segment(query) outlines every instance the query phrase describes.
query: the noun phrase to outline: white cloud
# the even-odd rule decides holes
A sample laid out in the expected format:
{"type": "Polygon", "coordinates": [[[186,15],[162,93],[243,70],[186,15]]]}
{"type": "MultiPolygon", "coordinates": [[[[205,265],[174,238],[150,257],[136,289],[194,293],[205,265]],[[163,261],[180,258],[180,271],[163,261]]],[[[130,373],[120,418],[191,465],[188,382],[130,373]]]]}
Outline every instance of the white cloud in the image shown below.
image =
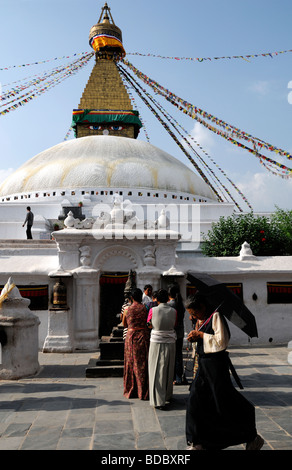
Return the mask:
{"type": "MultiPolygon", "coordinates": [[[[190,133],[196,142],[201,145],[206,152],[210,154],[211,158],[216,160],[218,164],[215,166],[221,167],[229,177],[241,191],[251,205],[255,212],[274,212],[277,206],[285,210],[292,210],[292,178],[286,179],[274,175],[267,170],[252,171],[250,166],[234,157],[241,157],[243,150],[226,142],[217,142],[216,137],[211,132],[199,123],[197,121],[190,133]],[[232,156],[232,160],[230,162],[230,156],[232,156]]],[[[245,210],[249,210],[247,206],[242,202],[240,196],[236,195],[233,191],[231,191],[240,205],[245,210]]],[[[209,163],[198,148],[198,152],[209,165],[209,163]]],[[[219,179],[223,181],[222,175],[218,173],[219,179]]],[[[214,169],[212,164],[210,168],[214,169]]]]}
{"type": "Polygon", "coordinates": [[[198,122],[197,121],[194,125],[193,129],[191,130],[190,134],[198,144],[200,144],[205,150],[210,151],[214,148],[215,144],[214,138],[213,137],[209,129],[206,129],[203,125],[198,122]]]}
{"type": "MultiPolygon", "coordinates": [[[[194,150],[198,152],[198,154],[202,157],[204,156],[203,152],[209,153],[211,154],[215,146],[215,143],[211,132],[198,122],[196,122],[193,128],[189,133],[190,137],[186,137],[186,138],[192,146],[194,150]]],[[[190,151],[189,147],[183,139],[181,139],[181,143],[186,150],[191,153],[192,157],[196,159],[196,156],[190,151]]],[[[192,162],[186,162],[184,158],[183,163],[188,166],[192,169],[194,169],[192,162]]]]}
{"type": "Polygon", "coordinates": [[[270,83],[269,81],[262,80],[258,80],[254,82],[249,86],[249,90],[253,92],[263,96],[267,95],[270,91],[271,90],[270,83]]]}
{"type": "Polygon", "coordinates": [[[258,173],[260,172],[252,174],[248,173],[243,175],[236,184],[251,204],[255,212],[266,212],[275,211],[275,205],[285,210],[292,210],[292,178],[288,179],[284,179],[268,173],[258,173]]]}

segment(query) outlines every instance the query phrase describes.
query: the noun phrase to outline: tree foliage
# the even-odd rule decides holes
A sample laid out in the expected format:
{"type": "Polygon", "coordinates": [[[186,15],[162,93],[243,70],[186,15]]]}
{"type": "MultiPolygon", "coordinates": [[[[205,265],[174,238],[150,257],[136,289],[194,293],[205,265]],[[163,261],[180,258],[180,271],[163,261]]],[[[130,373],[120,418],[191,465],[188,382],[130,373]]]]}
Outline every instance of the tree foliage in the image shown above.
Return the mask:
{"type": "Polygon", "coordinates": [[[207,234],[203,234],[202,252],[207,256],[221,257],[228,256],[239,256],[242,245],[245,241],[249,243],[252,251],[255,256],[279,256],[292,255],[292,211],[286,211],[277,208],[276,212],[270,217],[258,215],[254,215],[253,212],[239,215],[234,214],[228,217],[220,217],[219,221],[212,224],[212,227],[207,234]]]}
{"type": "Polygon", "coordinates": [[[292,210],[286,210],[286,211],[277,207],[277,210],[273,213],[271,218],[272,222],[273,223],[277,225],[281,231],[284,238],[285,239],[286,247],[287,254],[292,254],[292,210]]]}

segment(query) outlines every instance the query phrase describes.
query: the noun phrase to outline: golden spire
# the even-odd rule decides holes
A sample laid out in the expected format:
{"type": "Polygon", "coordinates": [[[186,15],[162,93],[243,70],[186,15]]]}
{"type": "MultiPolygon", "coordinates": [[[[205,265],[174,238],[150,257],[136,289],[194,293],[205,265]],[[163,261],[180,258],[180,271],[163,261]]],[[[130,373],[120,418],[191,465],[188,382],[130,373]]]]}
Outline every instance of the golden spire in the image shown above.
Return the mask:
{"type": "Polygon", "coordinates": [[[112,135],[132,138],[136,138],[142,125],[140,120],[138,111],[133,110],[132,104],[130,98],[120,75],[116,62],[126,54],[122,45],[122,35],[121,31],[115,24],[106,2],[100,16],[98,23],[91,28],[90,33],[90,44],[95,51],[96,61],[81,98],[78,108],[73,110],[72,125],[74,129],[76,137],[82,137],[96,135],[112,135]]]}
{"type": "Polygon", "coordinates": [[[100,58],[105,58],[115,60],[119,60],[120,58],[125,56],[125,51],[123,47],[122,40],[122,34],[120,28],[117,27],[114,21],[107,3],[106,2],[102,9],[101,14],[97,24],[96,24],[91,28],[89,36],[89,42],[90,46],[94,49],[97,61],[100,58]]]}
{"type": "Polygon", "coordinates": [[[102,16],[104,12],[104,15],[103,22],[109,22],[109,16],[107,15],[110,15],[111,20],[114,25],[115,25],[113,18],[110,12],[110,8],[108,6],[106,1],[104,7],[102,7],[102,9],[100,17],[98,21],[98,23],[101,23],[102,16]]]}

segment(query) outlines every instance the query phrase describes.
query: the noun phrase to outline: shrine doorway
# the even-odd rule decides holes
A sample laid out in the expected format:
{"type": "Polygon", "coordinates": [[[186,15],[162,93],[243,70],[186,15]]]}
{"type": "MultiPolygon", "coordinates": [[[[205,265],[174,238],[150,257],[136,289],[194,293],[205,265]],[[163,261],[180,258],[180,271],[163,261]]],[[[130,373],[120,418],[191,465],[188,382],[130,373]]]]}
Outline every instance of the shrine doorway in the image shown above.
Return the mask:
{"type": "Polygon", "coordinates": [[[122,306],[124,302],[124,291],[126,283],[128,279],[128,272],[119,272],[113,273],[105,272],[101,274],[99,283],[100,285],[100,314],[99,337],[110,335],[114,326],[121,322],[117,316],[121,311],[122,306]]]}

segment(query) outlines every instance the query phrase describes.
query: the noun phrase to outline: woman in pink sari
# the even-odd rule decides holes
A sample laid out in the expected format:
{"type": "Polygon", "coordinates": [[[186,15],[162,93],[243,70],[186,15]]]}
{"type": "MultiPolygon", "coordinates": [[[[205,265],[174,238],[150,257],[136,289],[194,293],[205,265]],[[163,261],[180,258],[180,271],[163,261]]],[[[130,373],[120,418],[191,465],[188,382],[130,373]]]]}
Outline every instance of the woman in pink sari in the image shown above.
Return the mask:
{"type": "Polygon", "coordinates": [[[147,317],[148,313],[146,307],[141,303],[142,299],[142,291],[136,288],[132,292],[132,305],[128,307],[123,319],[123,325],[128,328],[125,341],[124,350],[124,396],[127,398],[138,398],[142,400],[149,399],[148,364],[148,357],[150,337],[150,331],[147,326],[147,317]]]}

